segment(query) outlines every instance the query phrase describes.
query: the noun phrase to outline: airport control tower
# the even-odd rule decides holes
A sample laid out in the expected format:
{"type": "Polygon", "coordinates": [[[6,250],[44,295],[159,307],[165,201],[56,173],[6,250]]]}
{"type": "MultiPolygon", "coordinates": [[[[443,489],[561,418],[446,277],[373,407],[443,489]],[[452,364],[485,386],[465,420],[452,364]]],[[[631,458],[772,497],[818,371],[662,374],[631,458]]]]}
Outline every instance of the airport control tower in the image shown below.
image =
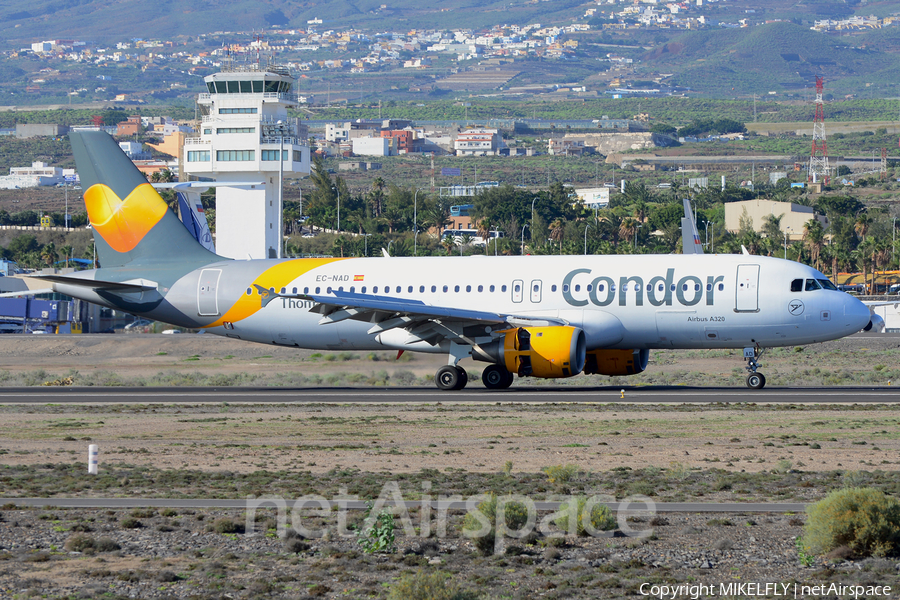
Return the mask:
{"type": "Polygon", "coordinates": [[[307,143],[307,127],[297,119],[288,117],[287,108],[297,106],[297,97],[293,87],[295,81],[285,67],[253,64],[228,67],[204,78],[209,92],[199,95],[198,104],[202,117],[200,136],[184,140],[184,175],[214,179],[220,183],[235,183],[235,186],[216,186],[216,248],[218,254],[235,259],[282,257],[282,217],[281,184],[284,177],[297,177],[310,172],[310,153],[307,143]]]}

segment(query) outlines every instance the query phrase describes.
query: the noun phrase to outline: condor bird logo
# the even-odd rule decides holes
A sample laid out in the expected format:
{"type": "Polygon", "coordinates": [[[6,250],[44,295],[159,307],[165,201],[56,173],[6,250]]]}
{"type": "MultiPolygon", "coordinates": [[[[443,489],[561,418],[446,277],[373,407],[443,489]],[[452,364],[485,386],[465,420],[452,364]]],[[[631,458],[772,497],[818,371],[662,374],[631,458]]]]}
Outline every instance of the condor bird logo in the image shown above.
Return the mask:
{"type": "Polygon", "coordinates": [[[149,183],[137,186],[124,200],[120,199],[112,189],[102,184],[93,185],[85,192],[84,197],[88,213],[92,226],[111,247],[118,252],[123,253],[133,250],[153,227],[162,219],[167,210],[167,206],[149,183]]]}
{"type": "Polygon", "coordinates": [[[791,315],[797,316],[801,315],[804,311],[804,303],[800,300],[793,300],[789,302],[789,311],[791,315]]]}

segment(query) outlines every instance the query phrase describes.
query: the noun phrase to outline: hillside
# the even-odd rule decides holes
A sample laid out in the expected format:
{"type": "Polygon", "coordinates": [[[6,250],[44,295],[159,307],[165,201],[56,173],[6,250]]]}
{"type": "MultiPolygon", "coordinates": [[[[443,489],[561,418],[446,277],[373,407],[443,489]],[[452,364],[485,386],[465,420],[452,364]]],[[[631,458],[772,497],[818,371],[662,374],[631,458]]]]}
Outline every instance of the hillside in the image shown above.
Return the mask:
{"type": "Polygon", "coordinates": [[[414,0],[393,0],[383,9],[384,0],[311,0],[296,2],[281,0],[264,0],[260,2],[245,0],[161,0],[151,5],[137,0],[122,0],[112,3],[99,0],[39,0],[35,2],[11,0],[2,2],[4,18],[0,23],[0,39],[21,44],[50,39],[77,39],[101,42],[113,42],[133,38],[175,39],[180,36],[191,37],[219,31],[261,31],[272,27],[305,28],[308,20],[317,18],[323,20],[322,29],[354,27],[371,30],[423,28],[483,28],[498,23],[516,24],[569,22],[584,12],[585,0],[555,0],[541,3],[525,0],[445,0],[438,4],[421,3],[414,0]]]}
{"type": "Polygon", "coordinates": [[[823,75],[829,83],[829,90],[834,96],[859,93],[860,88],[875,87],[884,94],[894,93],[900,72],[900,55],[896,51],[900,45],[900,29],[876,31],[852,37],[836,37],[815,32],[806,27],[787,22],[782,22],[742,29],[728,29],[688,32],[654,48],[644,55],[645,68],[660,70],[669,69],[674,70],[673,83],[708,93],[726,95],[731,88],[741,94],[765,94],[769,92],[802,94],[812,86],[816,75],[823,75]]]}

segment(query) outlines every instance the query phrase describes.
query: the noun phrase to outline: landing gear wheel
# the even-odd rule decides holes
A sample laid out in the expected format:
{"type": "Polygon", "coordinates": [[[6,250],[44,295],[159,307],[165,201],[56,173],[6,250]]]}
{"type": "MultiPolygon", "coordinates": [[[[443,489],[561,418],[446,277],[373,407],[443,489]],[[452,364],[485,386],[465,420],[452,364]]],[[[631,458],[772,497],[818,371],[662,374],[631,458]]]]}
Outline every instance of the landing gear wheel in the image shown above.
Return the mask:
{"type": "Polygon", "coordinates": [[[763,389],[766,383],[766,379],[764,375],[760,373],[750,373],[747,377],[746,382],[748,387],[752,389],[763,389]]]}
{"type": "Polygon", "coordinates": [[[511,384],[513,379],[511,374],[504,368],[496,364],[492,364],[485,368],[482,374],[482,382],[487,389],[503,389],[508,388],[511,384]]]}
{"type": "Polygon", "coordinates": [[[435,376],[435,382],[438,388],[442,390],[459,390],[464,388],[468,381],[468,377],[466,371],[461,367],[450,365],[445,365],[438,370],[435,376]]]}
{"type": "Polygon", "coordinates": [[[466,370],[459,366],[454,367],[458,372],[458,383],[454,389],[459,390],[465,388],[468,382],[468,376],[466,370]]]}
{"type": "Polygon", "coordinates": [[[456,390],[460,379],[460,374],[456,367],[452,365],[445,365],[436,372],[435,378],[435,382],[438,388],[442,390],[456,390]]]}

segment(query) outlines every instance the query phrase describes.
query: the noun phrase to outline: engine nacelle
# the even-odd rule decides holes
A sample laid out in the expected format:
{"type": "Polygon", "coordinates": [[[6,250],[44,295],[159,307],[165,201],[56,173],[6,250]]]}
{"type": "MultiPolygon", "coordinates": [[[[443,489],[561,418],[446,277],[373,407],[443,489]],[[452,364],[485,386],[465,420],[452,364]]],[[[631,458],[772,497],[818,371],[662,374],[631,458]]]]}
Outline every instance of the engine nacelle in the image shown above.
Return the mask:
{"type": "Polygon", "coordinates": [[[600,349],[591,351],[586,354],[586,361],[584,369],[584,374],[598,374],[612,376],[634,375],[642,372],[646,369],[649,359],[649,350],[645,349],[641,350],[600,349]]]}
{"type": "Polygon", "coordinates": [[[562,378],[577,375],[583,370],[585,364],[586,344],[584,332],[580,328],[567,326],[549,326],[520,328],[501,331],[502,338],[491,343],[474,347],[472,355],[475,359],[502,365],[511,373],[517,373],[520,377],[529,376],[544,378],[562,378]]]}

